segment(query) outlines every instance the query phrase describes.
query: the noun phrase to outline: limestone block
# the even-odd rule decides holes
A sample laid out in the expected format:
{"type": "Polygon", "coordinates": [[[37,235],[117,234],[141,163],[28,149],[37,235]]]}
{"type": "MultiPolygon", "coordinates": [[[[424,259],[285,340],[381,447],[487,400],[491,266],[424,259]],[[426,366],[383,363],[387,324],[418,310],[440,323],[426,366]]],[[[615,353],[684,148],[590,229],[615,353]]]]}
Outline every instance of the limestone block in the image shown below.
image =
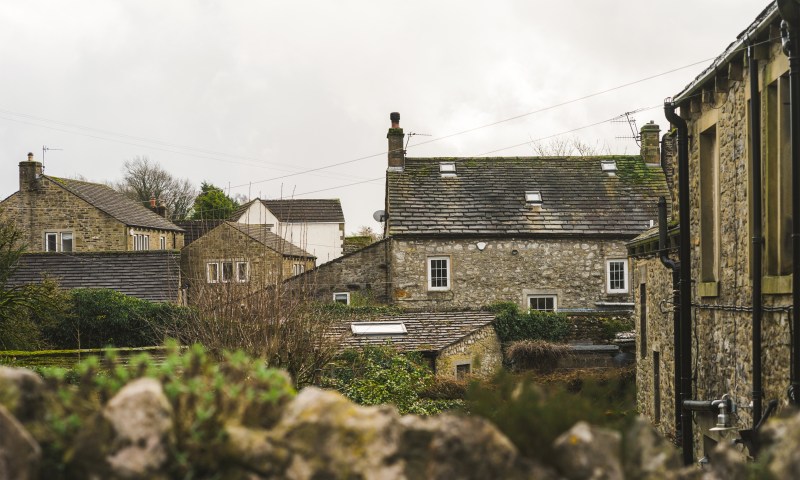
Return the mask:
{"type": "Polygon", "coordinates": [[[0,366],[0,404],[4,405],[16,418],[23,422],[35,419],[42,413],[43,403],[44,382],[40,376],[28,369],[5,367],[0,366]]]}
{"type": "Polygon", "coordinates": [[[555,461],[561,473],[567,478],[573,480],[620,480],[624,478],[620,460],[621,436],[618,432],[592,426],[585,422],[580,421],[554,441],[555,461]]]}

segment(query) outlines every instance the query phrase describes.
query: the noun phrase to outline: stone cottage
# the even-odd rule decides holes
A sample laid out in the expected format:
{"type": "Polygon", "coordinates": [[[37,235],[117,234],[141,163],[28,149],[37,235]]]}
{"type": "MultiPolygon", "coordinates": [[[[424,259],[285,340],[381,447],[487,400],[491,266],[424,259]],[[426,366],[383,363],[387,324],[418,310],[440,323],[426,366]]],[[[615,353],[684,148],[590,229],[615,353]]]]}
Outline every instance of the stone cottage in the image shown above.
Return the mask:
{"type": "Polygon", "coordinates": [[[791,151],[789,63],[781,45],[781,18],[776,4],[772,2],[720,56],[664,107],[674,127],[664,138],[665,162],[680,175],[672,189],[674,217],[668,221],[667,244],[659,251],[658,231],[652,228],[629,244],[637,322],[637,383],[639,411],[650,418],[664,434],[674,437],[683,446],[685,463],[704,457],[716,443],[738,440],[749,448],[743,451],[753,456],[758,449],[751,432],[764,414],[771,399],[782,405],[789,403],[786,393],[791,383],[790,356],[795,347],[790,336],[793,282],[791,151]],[[726,411],[736,410],[727,423],[718,424],[719,401],[714,408],[697,412],[697,407],[725,398],[726,411]],[[674,276],[669,262],[678,263],[674,276]]]}
{"type": "Polygon", "coordinates": [[[642,155],[629,156],[458,158],[406,158],[403,149],[403,131],[399,126],[399,114],[392,114],[392,128],[388,130],[389,149],[386,188],[386,239],[320,267],[307,275],[306,285],[315,285],[314,294],[321,299],[344,301],[352,296],[366,297],[379,303],[390,303],[417,310],[445,310],[475,308],[503,300],[538,310],[590,312],[633,309],[626,243],[656,221],[656,199],[668,192],[660,160],[657,125],[649,124],[642,128],[642,155]]]}
{"type": "Polygon", "coordinates": [[[45,175],[41,164],[29,152],[27,160],[19,163],[19,190],[0,202],[0,215],[3,221],[11,221],[23,234],[27,252],[20,260],[16,274],[8,280],[11,285],[40,281],[45,276],[57,280],[63,288],[109,288],[147,300],[181,302],[179,260],[178,250],[183,246],[183,230],[162,216],[105,185],[45,175]]]}
{"type": "Polygon", "coordinates": [[[462,311],[458,312],[420,312],[381,316],[360,321],[355,319],[344,319],[334,324],[331,332],[340,342],[342,348],[389,345],[403,352],[419,352],[429,361],[433,372],[440,376],[461,379],[469,375],[489,376],[501,368],[502,358],[500,342],[493,326],[494,314],[489,312],[462,311]]]}
{"type": "Polygon", "coordinates": [[[272,232],[315,256],[319,264],[334,260],[343,254],[345,219],[339,199],[289,199],[267,200],[255,199],[243,205],[230,216],[232,221],[251,225],[268,224],[272,226],[272,232]]]}
{"type": "Polygon", "coordinates": [[[105,185],[44,175],[41,163],[33,159],[33,154],[29,153],[28,160],[19,163],[19,190],[0,202],[0,210],[4,216],[14,222],[26,235],[28,252],[89,252],[167,250],[181,249],[183,242],[183,229],[134,200],[128,198],[105,185]]]}
{"type": "Polygon", "coordinates": [[[287,278],[314,268],[314,256],[271,232],[268,225],[251,225],[225,221],[193,241],[181,250],[181,265],[188,291],[188,302],[195,305],[209,293],[233,292],[236,296],[274,285],[287,278]]]}

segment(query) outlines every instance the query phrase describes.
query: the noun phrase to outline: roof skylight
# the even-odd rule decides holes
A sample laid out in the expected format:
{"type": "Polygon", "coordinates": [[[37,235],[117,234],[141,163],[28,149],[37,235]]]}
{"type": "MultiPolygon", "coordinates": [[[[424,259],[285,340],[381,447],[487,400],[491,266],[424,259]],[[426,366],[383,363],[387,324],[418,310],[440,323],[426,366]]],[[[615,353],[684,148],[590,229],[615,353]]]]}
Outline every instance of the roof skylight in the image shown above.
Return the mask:
{"type": "Polygon", "coordinates": [[[456,176],[456,166],[454,162],[440,162],[439,167],[440,172],[443,177],[452,177],[456,176]]]}
{"type": "Polygon", "coordinates": [[[540,191],[536,190],[537,191],[525,191],[525,199],[528,204],[542,204],[542,196],[540,191]]]}
{"type": "Polygon", "coordinates": [[[617,171],[617,166],[615,160],[602,160],[601,163],[601,170],[604,172],[613,172],[617,171]]]}
{"type": "Polygon", "coordinates": [[[354,335],[404,335],[408,333],[403,322],[399,321],[390,321],[388,322],[355,322],[351,323],[351,330],[354,335]]]}

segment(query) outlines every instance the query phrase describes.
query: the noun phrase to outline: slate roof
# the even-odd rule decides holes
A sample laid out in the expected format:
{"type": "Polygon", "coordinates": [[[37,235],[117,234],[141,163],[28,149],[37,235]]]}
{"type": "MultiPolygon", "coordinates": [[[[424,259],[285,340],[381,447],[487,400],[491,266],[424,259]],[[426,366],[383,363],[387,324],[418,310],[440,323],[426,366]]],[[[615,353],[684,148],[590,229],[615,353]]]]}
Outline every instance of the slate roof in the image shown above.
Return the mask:
{"type": "Polygon", "coordinates": [[[630,237],[649,227],[650,221],[657,219],[657,200],[660,195],[669,196],[665,177],[660,167],[647,167],[640,156],[611,156],[607,157],[513,157],[491,158],[407,158],[403,172],[387,171],[387,200],[389,215],[389,234],[394,236],[411,235],[479,236],[484,235],[522,236],[529,235],[583,235],[592,234],[630,237]],[[455,162],[457,175],[443,178],[439,171],[439,162],[455,162]],[[542,198],[541,207],[526,204],[525,191],[540,191],[542,198]],[[613,177],[601,170],[601,160],[615,160],[618,169],[613,177]]]}
{"type": "Polygon", "coordinates": [[[251,237],[256,241],[273,250],[286,256],[310,258],[317,258],[303,249],[293,244],[274,233],[269,230],[269,225],[264,224],[254,225],[226,221],[225,223],[231,227],[251,237]]]}
{"type": "Polygon", "coordinates": [[[134,297],[157,302],[177,302],[180,280],[180,253],[173,251],[143,251],[139,252],[74,252],[69,254],[52,252],[44,253],[27,253],[22,255],[17,265],[17,269],[9,279],[10,286],[41,282],[45,276],[57,280],[60,286],[65,289],[84,288],[109,288],[134,297]]]}
{"type": "Polygon", "coordinates": [[[339,199],[295,199],[265,200],[255,199],[238,208],[232,215],[232,219],[237,220],[254,202],[259,201],[281,222],[294,223],[344,223],[344,215],[339,199]]]}
{"type": "Polygon", "coordinates": [[[49,176],[43,176],[46,178],[128,226],[171,231],[182,231],[181,228],[139,203],[105,185],[77,180],[60,178],[49,176]]]}
{"type": "Polygon", "coordinates": [[[174,222],[176,225],[184,230],[184,246],[187,246],[209,231],[215,228],[225,221],[221,220],[207,219],[209,220],[182,220],[174,222]]]}
{"type": "Polygon", "coordinates": [[[346,348],[354,348],[372,345],[384,345],[389,343],[403,351],[439,351],[457,342],[471,334],[492,323],[496,317],[492,312],[472,311],[461,312],[425,312],[405,313],[397,315],[388,315],[367,319],[343,319],[332,326],[332,334],[341,339],[341,347],[346,348]],[[405,325],[408,334],[400,335],[352,335],[350,323],[363,321],[402,321],[405,325]]]}

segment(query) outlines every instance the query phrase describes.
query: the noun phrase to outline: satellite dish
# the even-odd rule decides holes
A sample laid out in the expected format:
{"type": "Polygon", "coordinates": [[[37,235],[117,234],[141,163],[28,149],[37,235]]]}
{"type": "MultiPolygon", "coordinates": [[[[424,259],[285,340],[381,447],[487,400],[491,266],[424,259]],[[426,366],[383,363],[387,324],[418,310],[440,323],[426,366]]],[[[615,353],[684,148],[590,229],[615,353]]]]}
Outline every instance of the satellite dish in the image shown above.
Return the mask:
{"type": "Polygon", "coordinates": [[[373,213],[373,219],[378,222],[384,222],[388,217],[387,213],[383,210],[378,210],[373,213]]]}

